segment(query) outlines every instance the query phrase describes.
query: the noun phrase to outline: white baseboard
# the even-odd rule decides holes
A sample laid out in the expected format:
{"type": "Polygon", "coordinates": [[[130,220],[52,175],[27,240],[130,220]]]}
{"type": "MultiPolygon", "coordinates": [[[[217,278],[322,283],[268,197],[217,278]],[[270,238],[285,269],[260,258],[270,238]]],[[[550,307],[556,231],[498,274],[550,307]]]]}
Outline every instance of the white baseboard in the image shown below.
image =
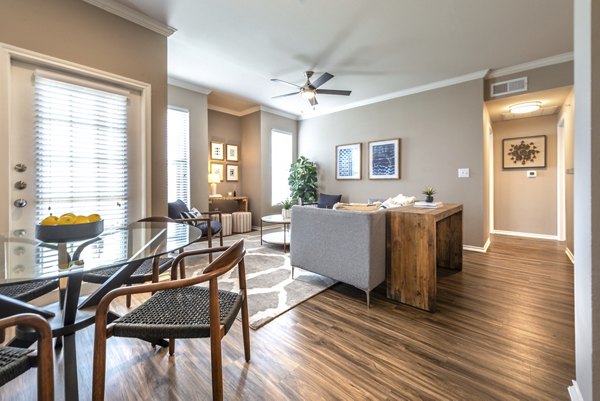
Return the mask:
{"type": "Polygon", "coordinates": [[[565,252],[568,257],[573,264],[575,264],[575,260],[574,255],[571,250],[567,247],[565,248],[565,252]]]}
{"type": "Polygon", "coordinates": [[[571,401],[584,401],[583,397],[579,389],[577,382],[574,380],[572,381],[573,385],[568,387],[568,391],[570,396],[571,401]]]}
{"type": "Polygon", "coordinates": [[[490,245],[490,239],[489,237],[483,247],[480,247],[468,245],[463,245],[463,250],[469,251],[482,253],[486,253],[490,245]]]}
{"type": "Polygon", "coordinates": [[[539,239],[555,240],[559,240],[559,237],[556,235],[551,235],[531,233],[518,232],[510,231],[498,230],[494,230],[490,232],[492,233],[490,234],[497,234],[501,235],[514,236],[539,239]]]}

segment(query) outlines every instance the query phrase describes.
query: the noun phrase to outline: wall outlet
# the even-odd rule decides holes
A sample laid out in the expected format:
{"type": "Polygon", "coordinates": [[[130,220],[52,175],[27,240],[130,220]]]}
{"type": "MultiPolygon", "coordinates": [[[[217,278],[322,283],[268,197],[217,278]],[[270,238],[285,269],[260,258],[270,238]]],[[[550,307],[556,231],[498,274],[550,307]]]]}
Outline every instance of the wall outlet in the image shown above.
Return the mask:
{"type": "Polygon", "coordinates": [[[529,170],[531,171],[527,171],[527,177],[530,178],[536,178],[537,176],[537,172],[534,170],[529,170]]]}
{"type": "Polygon", "coordinates": [[[468,168],[459,168],[458,171],[458,178],[469,178],[470,176],[470,169],[468,168]]]}

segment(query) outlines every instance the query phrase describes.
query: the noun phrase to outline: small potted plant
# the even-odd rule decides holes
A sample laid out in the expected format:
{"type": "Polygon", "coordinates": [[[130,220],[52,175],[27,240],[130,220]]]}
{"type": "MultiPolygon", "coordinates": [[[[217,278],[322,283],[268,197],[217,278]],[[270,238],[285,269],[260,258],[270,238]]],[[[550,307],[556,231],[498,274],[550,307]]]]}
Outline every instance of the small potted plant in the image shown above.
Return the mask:
{"type": "Polygon", "coordinates": [[[288,198],[284,200],[283,200],[280,204],[282,208],[282,217],[286,219],[292,218],[291,217],[291,208],[294,204],[292,200],[288,198]]]}
{"type": "Polygon", "coordinates": [[[428,202],[433,202],[434,199],[433,196],[436,192],[436,190],[432,187],[426,187],[424,191],[422,192],[425,196],[426,195],[425,201],[428,202]]]}

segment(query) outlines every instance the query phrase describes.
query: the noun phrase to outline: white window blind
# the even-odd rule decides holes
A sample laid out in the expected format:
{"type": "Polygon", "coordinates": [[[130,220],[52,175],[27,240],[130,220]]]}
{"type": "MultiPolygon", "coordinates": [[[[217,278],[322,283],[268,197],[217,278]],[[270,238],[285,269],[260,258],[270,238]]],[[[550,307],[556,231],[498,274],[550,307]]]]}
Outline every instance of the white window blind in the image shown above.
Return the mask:
{"type": "Polygon", "coordinates": [[[189,168],[189,111],[170,108],[168,110],[168,198],[170,203],[178,199],[182,200],[186,205],[190,206],[190,191],[189,168]]]}
{"type": "Polygon", "coordinates": [[[290,166],[292,162],[292,134],[281,132],[273,130],[271,136],[271,157],[272,201],[272,205],[276,205],[282,201],[290,197],[290,190],[288,180],[290,166]]]}
{"type": "Polygon", "coordinates": [[[127,225],[128,207],[127,119],[127,97],[122,95],[47,78],[35,75],[35,116],[36,196],[36,221],[40,220],[51,212],[55,215],[71,212],[77,215],[100,214],[104,220],[105,228],[127,225]]]}

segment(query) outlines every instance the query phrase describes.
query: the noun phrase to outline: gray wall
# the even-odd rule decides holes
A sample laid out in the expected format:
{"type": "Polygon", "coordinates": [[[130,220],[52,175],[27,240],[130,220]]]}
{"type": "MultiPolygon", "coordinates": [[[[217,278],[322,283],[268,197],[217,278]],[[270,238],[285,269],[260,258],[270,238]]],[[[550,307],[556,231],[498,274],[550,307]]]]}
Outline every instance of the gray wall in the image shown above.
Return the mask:
{"type": "Polygon", "coordinates": [[[557,115],[525,118],[496,122],[492,124],[494,136],[494,229],[498,230],[547,235],[557,235],[557,152],[556,131],[558,119],[557,115]],[[546,168],[540,169],[534,169],[537,173],[537,178],[528,178],[526,174],[527,170],[503,170],[502,165],[502,144],[504,139],[538,135],[546,135],[546,168]]]}
{"type": "Polygon", "coordinates": [[[152,154],[147,167],[151,169],[152,214],[166,214],[167,206],[166,142],[167,86],[167,39],[161,35],[79,0],[2,0],[0,16],[0,41],[9,44],[151,84],[152,88],[151,96],[152,154]]]}
{"type": "Polygon", "coordinates": [[[576,356],[576,380],[584,401],[600,401],[600,302],[600,219],[600,78],[600,24],[600,2],[587,0],[575,0],[574,25],[575,83],[575,162],[574,191],[577,195],[574,202],[575,272],[575,334],[576,356]]]}
{"type": "MultiPolygon", "coordinates": [[[[245,156],[245,152],[241,144],[241,118],[237,116],[232,115],[212,110],[208,110],[208,123],[209,141],[219,142],[232,145],[238,145],[238,160],[242,160],[245,156]]],[[[239,182],[228,182],[225,180],[221,183],[217,185],[217,192],[225,196],[230,192],[236,191],[241,195],[240,191],[243,186],[244,173],[243,169],[238,168],[239,182]]],[[[224,164],[225,168],[227,164],[240,165],[240,162],[229,162],[225,160],[223,161],[216,161],[224,164]]],[[[210,146],[208,149],[208,158],[210,158],[210,146]]]]}
{"type": "Polygon", "coordinates": [[[208,165],[207,161],[208,147],[207,96],[203,94],[171,85],[168,86],[168,102],[170,106],[189,110],[190,134],[190,198],[191,206],[203,211],[208,210],[208,165]]]}
{"type": "Polygon", "coordinates": [[[253,215],[253,225],[260,225],[260,209],[263,194],[261,185],[262,169],[261,136],[261,111],[241,117],[241,140],[243,144],[243,156],[240,162],[241,169],[240,174],[243,175],[244,179],[240,195],[244,195],[249,197],[249,205],[253,215]]]}
{"type": "Polygon", "coordinates": [[[485,92],[485,100],[500,99],[506,97],[566,86],[571,86],[573,83],[573,61],[533,69],[526,71],[486,80],[484,88],[485,92]],[[526,75],[528,79],[528,91],[502,96],[497,96],[492,98],[489,96],[492,83],[505,81],[517,78],[525,77],[526,75]]]}
{"type": "Polygon", "coordinates": [[[321,193],[342,194],[344,202],[366,202],[369,197],[389,197],[401,193],[422,198],[421,192],[427,185],[438,189],[437,200],[447,203],[460,203],[464,205],[464,244],[481,247],[487,239],[487,229],[484,225],[484,197],[483,112],[483,80],[476,80],[456,85],[302,121],[299,127],[299,153],[317,162],[319,169],[319,185],[321,193]],[[367,172],[367,141],[401,137],[401,180],[369,180],[367,172]],[[363,179],[359,181],[336,181],[335,176],[335,145],[363,142],[363,179]],[[470,178],[457,178],[458,167],[470,167],[470,178]]]}

